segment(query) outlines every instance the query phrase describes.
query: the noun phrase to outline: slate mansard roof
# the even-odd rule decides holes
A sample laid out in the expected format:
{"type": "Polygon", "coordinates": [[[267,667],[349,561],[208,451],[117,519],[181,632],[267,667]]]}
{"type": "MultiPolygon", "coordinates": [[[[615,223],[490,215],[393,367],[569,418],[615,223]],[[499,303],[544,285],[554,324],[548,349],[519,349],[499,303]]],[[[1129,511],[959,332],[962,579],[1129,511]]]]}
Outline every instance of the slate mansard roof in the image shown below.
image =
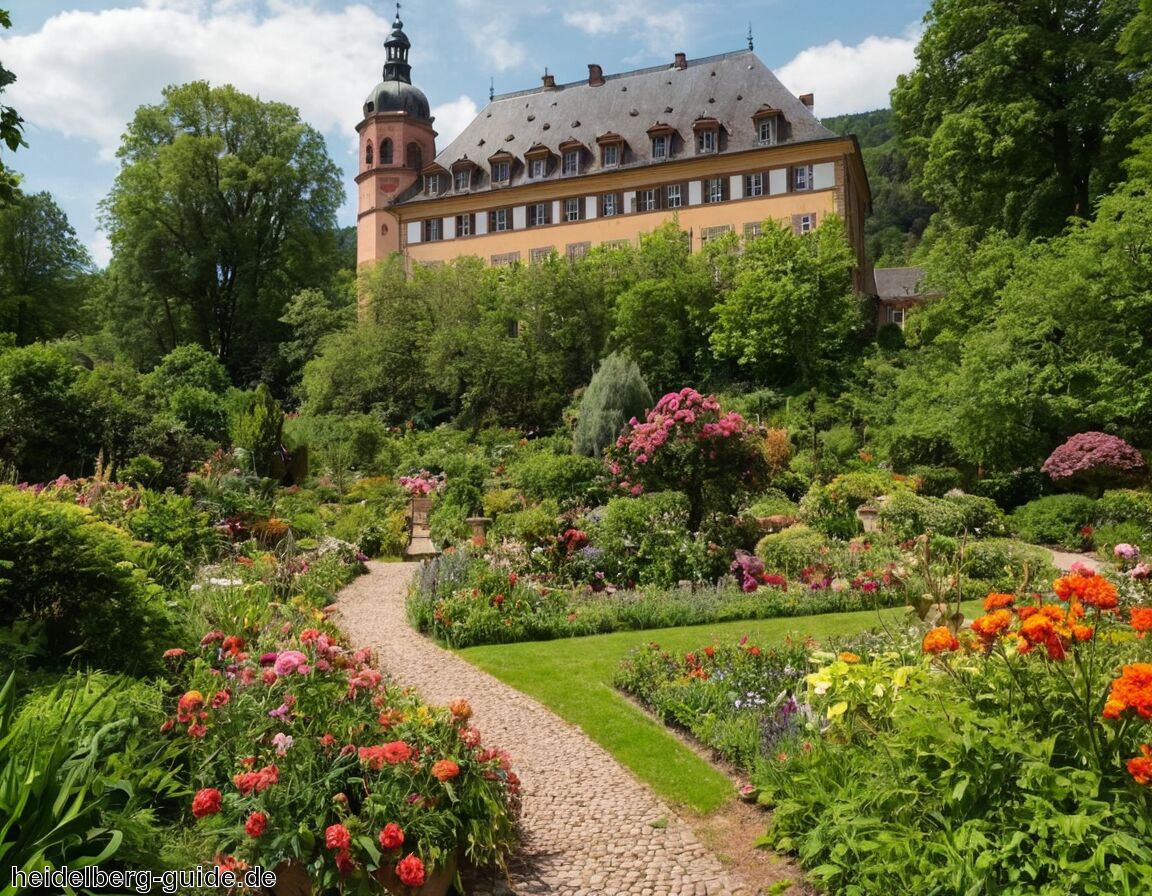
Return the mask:
{"type": "MultiPolygon", "coordinates": [[[[610,167],[614,171],[667,163],[651,158],[651,130],[665,124],[676,131],[671,161],[696,156],[694,126],[712,119],[720,126],[719,156],[760,147],[754,115],[778,112],[776,145],[788,145],[837,137],[814,117],[811,109],[790,93],[752,51],[740,51],[687,61],[683,69],[674,64],[603,76],[601,84],[591,84],[596,78],[495,96],[454,141],[437,154],[435,164],[446,171],[466,157],[484,173],[473,179],[469,193],[490,191],[489,158],[506,152],[514,158],[510,181],[498,185],[498,189],[541,180],[529,178],[525,158],[530,149],[549,149],[551,162],[545,180],[560,179],[561,145],[581,144],[586,149],[579,174],[595,174],[601,170],[597,139],[610,135],[623,138],[625,149],[621,164],[610,167]]],[[[419,193],[408,202],[427,199],[419,193]]]]}

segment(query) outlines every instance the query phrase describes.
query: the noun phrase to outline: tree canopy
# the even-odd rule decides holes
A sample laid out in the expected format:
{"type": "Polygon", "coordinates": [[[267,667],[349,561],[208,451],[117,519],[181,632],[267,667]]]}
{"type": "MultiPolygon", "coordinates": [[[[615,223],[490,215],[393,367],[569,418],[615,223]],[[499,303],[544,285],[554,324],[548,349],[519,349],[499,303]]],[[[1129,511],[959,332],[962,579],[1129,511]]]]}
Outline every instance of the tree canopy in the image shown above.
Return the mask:
{"type": "Polygon", "coordinates": [[[287,333],[279,320],[290,297],[301,288],[326,286],[338,259],[334,214],[344,195],[339,171],[328,155],[321,135],[300,120],[298,111],[284,104],[257,100],[234,89],[197,82],[165,88],[161,104],[139,107],[120,147],[121,170],[101,210],[113,250],[107,318],[112,330],[143,364],[153,361],[182,342],[195,342],[219,356],[236,380],[252,379],[277,357],[276,345],[287,333]]]}

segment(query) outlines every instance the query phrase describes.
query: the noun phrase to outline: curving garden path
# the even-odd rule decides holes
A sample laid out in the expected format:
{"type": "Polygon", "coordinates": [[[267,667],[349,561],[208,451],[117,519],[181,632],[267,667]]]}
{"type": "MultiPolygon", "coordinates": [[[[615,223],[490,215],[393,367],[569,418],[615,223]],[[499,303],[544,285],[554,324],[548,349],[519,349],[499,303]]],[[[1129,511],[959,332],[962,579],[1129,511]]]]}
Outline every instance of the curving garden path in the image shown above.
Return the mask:
{"type": "Polygon", "coordinates": [[[511,867],[510,882],[483,883],[480,888],[489,893],[526,895],[553,894],[560,896],[623,896],[751,896],[751,888],[727,874],[683,820],[582,732],[535,701],[439,647],[408,627],[404,606],[408,585],[420,564],[370,562],[368,572],[339,593],[334,618],[355,645],[375,648],[382,668],[398,682],[416,688],[427,701],[440,705],[462,697],[468,699],[486,743],[507,749],[523,784],[523,844],[511,867]]]}

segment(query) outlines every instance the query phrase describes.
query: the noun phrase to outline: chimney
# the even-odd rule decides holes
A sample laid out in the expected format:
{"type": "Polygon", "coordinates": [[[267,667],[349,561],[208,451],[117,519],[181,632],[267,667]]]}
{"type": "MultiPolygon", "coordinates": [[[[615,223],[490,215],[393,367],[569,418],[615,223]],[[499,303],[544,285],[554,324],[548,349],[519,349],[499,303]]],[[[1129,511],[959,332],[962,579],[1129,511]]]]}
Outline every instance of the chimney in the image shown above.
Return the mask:
{"type": "Polygon", "coordinates": [[[601,66],[597,64],[588,64],[588,69],[589,75],[588,82],[589,86],[601,86],[605,83],[601,66]]]}
{"type": "Polygon", "coordinates": [[[683,70],[687,68],[686,54],[683,52],[677,52],[675,55],[675,59],[673,67],[678,70],[683,70]]]}
{"type": "Polygon", "coordinates": [[[810,110],[813,110],[814,104],[814,94],[810,93],[798,96],[800,102],[810,110]]]}
{"type": "Polygon", "coordinates": [[[553,89],[556,87],[554,75],[550,74],[546,69],[542,79],[543,87],[545,89],[553,89]]]}

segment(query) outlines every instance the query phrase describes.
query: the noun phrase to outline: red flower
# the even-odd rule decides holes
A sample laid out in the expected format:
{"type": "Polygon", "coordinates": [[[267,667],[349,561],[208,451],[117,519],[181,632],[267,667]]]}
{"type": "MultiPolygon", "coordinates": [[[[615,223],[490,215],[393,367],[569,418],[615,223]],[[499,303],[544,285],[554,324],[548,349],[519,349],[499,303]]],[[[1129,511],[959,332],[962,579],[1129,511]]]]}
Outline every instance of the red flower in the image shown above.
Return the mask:
{"type": "Polygon", "coordinates": [[[256,771],[241,773],[234,776],[233,781],[235,785],[242,794],[246,796],[254,792],[262,792],[278,782],[278,766],[270,765],[256,771]]]}
{"type": "Polygon", "coordinates": [[[1128,760],[1126,764],[1127,769],[1137,783],[1144,786],[1152,785],[1152,746],[1143,743],[1140,747],[1142,756],[1128,760]]]}
{"type": "Polygon", "coordinates": [[[412,748],[402,741],[394,741],[383,745],[382,750],[382,754],[385,761],[393,765],[408,761],[412,757],[413,753],[412,748]]]}
{"type": "Polygon", "coordinates": [[[263,812],[258,811],[250,814],[245,823],[245,830],[248,835],[253,838],[259,838],[264,832],[267,825],[267,815],[263,812]]]}
{"type": "Polygon", "coordinates": [[[325,844],[329,849],[344,850],[349,848],[351,840],[350,831],[342,824],[335,824],[326,828],[325,833],[325,844]]]}
{"type": "Polygon", "coordinates": [[[197,792],[192,803],[192,811],[195,818],[202,818],[220,812],[222,795],[219,790],[212,788],[204,788],[197,792]]]}
{"type": "Polygon", "coordinates": [[[431,771],[432,776],[441,782],[445,782],[458,776],[460,772],[459,766],[456,762],[447,759],[437,761],[433,765],[431,771]]]}
{"type": "Polygon", "coordinates": [[[191,737],[199,739],[205,737],[207,729],[204,724],[197,722],[189,726],[187,734],[191,737]]]}
{"type": "Polygon", "coordinates": [[[922,644],[922,648],[925,653],[936,654],[959,650],[960,644],[952,632],[946,627],[941,626],[932,629],[925,635],[922,644]]]}
{"type": "Polygon", "coordinates": [[[404,835],[403,831],[397,823],[390,823],[385,825],[379,836],[379,841],[382,848],[386,850],[392,850],[397,849],[404,843],[404,835]]]}
{"type": "Polygon", "coordinates": [[[1146,633],[1152,630],[1152,607],[1146,607],[1144,608],[1132,608],[1130,611],[1130,624],[1133,629],[1139,632],[1146,633]]]}
{"type": "Polygon", "coordinates": [[[422,861],[416,855],[410,854],[399,861],[396,866],[396,873],[402,883],[408,886],[414,887],[421,886],[426,880],[425,868],[422,861]]]}
{"type": "Polygon", "coordinates": [[[205,701],[202,693],[196,690],[186,692],[180,698],[177,705],[177,721],[184,723],[192,721],[196,712],[203,708],[205,701]]]}
{"type": "Polygon", "coordinates": [[[230,701],[230,691],[226,689],[222,689],[217,691],[211,702],[212,708],[219,708],[229,703],[230,701]]]}
{"type": "Polygon", "coordinates": [[[459,723],[465,721],[472,716],[472,709],[467,700],[461,699],[452,702],[449,706],[454,722],[459,723]]]}
{"type": "Polygon", "coordinates": [[[245,641],[242,637],[234,635],[229,635],[222,640],[221,649],[226,655],[235,656],[245,648],[245,641]]]}

